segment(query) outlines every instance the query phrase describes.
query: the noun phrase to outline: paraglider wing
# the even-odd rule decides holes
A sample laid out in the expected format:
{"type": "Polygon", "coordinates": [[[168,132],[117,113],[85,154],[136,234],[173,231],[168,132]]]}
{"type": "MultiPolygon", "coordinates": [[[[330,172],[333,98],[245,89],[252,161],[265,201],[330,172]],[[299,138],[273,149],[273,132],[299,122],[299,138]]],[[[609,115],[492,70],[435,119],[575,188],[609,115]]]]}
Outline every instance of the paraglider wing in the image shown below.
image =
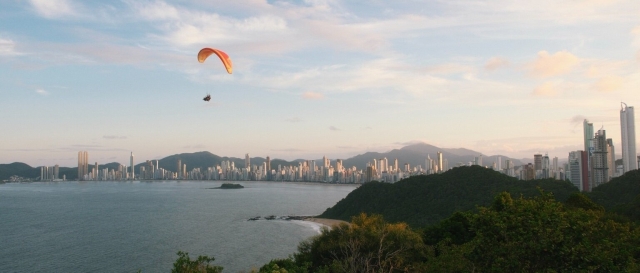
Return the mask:
{"type": "Polygon", "coordinates": [[[210,55],[215,54],[218,56],[224,65],[226,69],[229,74],[232,74],[232,63],[228,55],[224,52],[216,49],[208,48],[204,48],[199,51],[198,56],[197,55],[199,63],[204,63],[204,62],[210,55]]]}

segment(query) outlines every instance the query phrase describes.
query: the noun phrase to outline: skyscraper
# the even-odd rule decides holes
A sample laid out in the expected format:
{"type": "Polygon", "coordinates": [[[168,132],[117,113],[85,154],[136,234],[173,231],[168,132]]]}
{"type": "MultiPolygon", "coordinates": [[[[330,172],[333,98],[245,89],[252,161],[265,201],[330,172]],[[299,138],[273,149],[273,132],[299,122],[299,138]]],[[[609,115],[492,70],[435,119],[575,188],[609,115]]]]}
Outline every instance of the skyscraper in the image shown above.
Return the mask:
{"type": "Polygon", "coordinates": [[[534,154],[534,171],[542,170],[542,154],[534,154]]]}
{"type": "Polygon", "coordinates": [[[609,181],[608,161],[607,147],[606,134],[606,130],[601,129],[595,134],[594,141],[594,152],[591,159],[592,163],[592,182],[591,189],[598,186],[609,181]]]}
{"type": "Polygon", "coordinates": [[[84,180],[85,175],[89,174],[88,173],[88,152],[86,151],[79,151],[78,154],[78,180],[84,180]]]}
{"type": "Polygon", "coordinates": [[[575,151],[569,153],[569,159],[568,161],[570,176],[569,178],[573,185],[580,189],[580,191],[589,191],[588,179],[587,172],[587,166],[585,165],[586,161],[586,152],[582,151],[575,151]]]}
{"type": "Polygon", "coordinates": [[[628,106],[624,103],[621,103],[622,105],[620,112],[621,130],[622,159],[623,165],[623,173],[633,170],[637,169],[638,165],[636,155],[636,142],[635,131],[634,110],[633,106],[628,106]]]}
{"type": "Polygon", "coordinates": [[[593,139],[594,133],[593,128],[593,124],[589,123],[587,119],[586,118],[583,122],[583,131],[584,139],[583,137],[584,145],[584,151],[588,153],[590,152],[591,143],[591,139],[593,139]]]}
{"type": "Polygon", "coordinates": [[[247,170],[251,170],[250,159],[250,157],[248,153],[245,156],[245,168],[247,168],[247,170]]]}
{"type": "MultiPolygon", "coordinates": [[[[268,155],[266,158],[266,172],[267,180],[270,181],[272,180],[271,163],[270,157],[268,155]]],[[[315,168],[315,163],[314,165],[314,170],[315,168]]]]}
{"type": "Polygon", "coordinates": [[[134,156],[131,150],[130,159],[130,164],[131,176],[131,180],[134,180],[135,179],[134,162],[134,156]]]}
{"type": "Polygon", "coordinates": [[[177,160],[176,175],[176,179],[180,179],[184,178],[182,176],[182,166],[181,159],[179,159],[177,160]]]}
{"type": "MultiPolygon", "coordinates": [[[[594,149],[593,142],[594,133],[593,124],[589,123],[587,119],[583,120],[584,150],[587,156],[586,162],[583,162],[583,166],[586,166],[587,170],[587,178],[584,178],[590,186],[592,184],[592,169],[591,158],[593,154],[594,149]]],[[[591,191],[589,186],[589,190],[585,189],[585,191],[591,191]]]]}
{"type": "Polygon", "coordinates": [[[439,150],[437,153],[437,171],[438,173],[442,173],[444,171],[443,168],[444,167],[443,156],[441,152],[439,150]]]}
{"type": "Polygon", "coordinates": [[[615,177],[616,170],[616,166],[615,162],[616,158],[615,155],[615,151],[612,139],[608,137],[607,142],[607,154],[608,172],[608,176],[609,176],[608,180],[610,180],[614,177],[615,177]]]}

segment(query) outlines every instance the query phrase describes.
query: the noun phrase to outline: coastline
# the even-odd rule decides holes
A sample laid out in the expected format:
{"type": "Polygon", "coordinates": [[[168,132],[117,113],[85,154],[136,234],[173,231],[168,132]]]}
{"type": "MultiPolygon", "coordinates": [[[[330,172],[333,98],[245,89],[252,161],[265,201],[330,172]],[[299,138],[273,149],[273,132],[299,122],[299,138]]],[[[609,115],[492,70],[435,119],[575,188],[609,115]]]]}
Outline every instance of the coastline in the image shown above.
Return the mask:
{"type": "Polygon", "coordinates": [[[345,223],[348,224],[348,222],[341,220],[332,219],[322,218],[311,217],[308,217],[303,219],[303,221],[305,221],[317,223],[321,225],[326,226],[330,228],[340,225],[341,223],[345,223]]]}

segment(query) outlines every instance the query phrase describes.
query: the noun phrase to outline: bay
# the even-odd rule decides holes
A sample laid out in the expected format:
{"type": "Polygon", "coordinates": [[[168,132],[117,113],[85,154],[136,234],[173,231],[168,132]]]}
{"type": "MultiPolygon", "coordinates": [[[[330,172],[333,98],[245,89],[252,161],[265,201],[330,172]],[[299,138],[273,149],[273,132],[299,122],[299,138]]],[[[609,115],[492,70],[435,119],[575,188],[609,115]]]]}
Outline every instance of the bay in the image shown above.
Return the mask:
{"type": "Polygon", "coordinates": [[[101,182],[72,182],[9,183],[0,185],[0,272],[138,272],[170,272],[177,251],[189,252],[191,259],[203,254],[217,259],[212,263],[224,267],[224,272],[247,272],[277,258],[285,258],[294,253],[299,243],[319,233],[321,227],[314,223],[302,221],[268,220],[246,221],[254,216],[317,215],[343,198],[358,185],[240,181],[245,189],[211,189],[222,185],[221,181],[101,182]]]}

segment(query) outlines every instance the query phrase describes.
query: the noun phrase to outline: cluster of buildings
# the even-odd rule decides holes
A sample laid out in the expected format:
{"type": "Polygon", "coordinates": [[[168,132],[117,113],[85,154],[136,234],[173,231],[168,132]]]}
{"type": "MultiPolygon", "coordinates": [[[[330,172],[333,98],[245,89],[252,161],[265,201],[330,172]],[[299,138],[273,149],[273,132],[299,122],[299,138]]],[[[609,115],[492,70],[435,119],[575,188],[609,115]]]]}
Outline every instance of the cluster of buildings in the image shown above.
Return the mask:
{"type": "MultiPolygon", "coordinates": [[[[514,168],[511,162],[506,161],[506,168],[496,167],[495,162],[493,168],[506,174],[524,180],[551,178],[562,180],[568,180],[582,191],[589,191],[598,186],[608,182],[613,178],[632,170],[640,169],[640,156],[637,157],[635,130],[634,108],[622,102],[620,111],[621,143],[622,159],[617,162],[613,139],[607,137],[604,128],[595,131],[592,123],[585,119],[583,123],[583,150],[579,150],[570,152],[566,163],[559,165],[557,156],[550,160],[549,155],[534,154],[534,163],[520,166],[514,168]]],[[[479,164],[477,158],[475,164],[481,166],[481,155],[479,164]]],[[[502,161],[498,158],[498,165],[502,161]]]]}
{"type": "MultiPolygon", "coordinates": [[[[355,167],[344,167],[341,159],[335,160],[333,165],[325,156],[319,164],[315,160],[299,161],[297,166],[279,166],[272,168],[269,156],[262,164],[251,164],[250,154],[245,155],[244,167],[236,167],[233,161],[224,161],[220,164],[206,169],[194,168],[188,171],[187,166],[177,158],[175,172],[159,167],[159,160],[151,161],[147,160],[136,172],[134,165],[134,156],[131,152],[129,166],[119,165],[116,169],[98,168],[98,162],[89,172],[88,151],[79,151],[78,156],[78,180],[101,180],[105,181],[122,180],[219,180],[242,181],[250,180],[265,181],[295,181],[341,183],[363,183],[375,180],[392,183],[413,175],[441,173],[449,169],[449,164],[440,151],[433,160],[428,154],[423,169],[421,165],[411,167],[408,163],[400,167],[396,158],[391,164],[387,158],[374,159],[366,165],[365,169],[359,170],[355,167]]],[[[613,140],[607,137],[604,128],[594,132],[593,124],[587,120],[583,121],[584,149],[570,152],[566,163],[560,164],[557,157],[551,158],[547,155],[535,154],[533,163],[517,166],[509,159],[503,160],[499,156],[491,166],[485,166],[510,176],[525,180],[551,178],[570,181],[582,191],[588,191],[628,171],[639,168],[640,158],[636,152],[634,108],[623,103],[620,111],[622,158],[621,164],[617,164],[613,140]]],[[[40,181],[54,181],[59,180],[58,164],[52,167],[41,167],[40,181]]],[[[475,156],[473,161],[465,163],[458,163],[457,166],[468,165],[476,165],[483,166],[483,156],[475,156]]]]}
{"type": "Polygon", "coordinates": [[[621,139],[621,145],[622,157],[621,164],[616,164],[616,157],[612,138],[607,138],[605,129],[601,129],[594,133],[593,124],[588,122],[588,120],[584,120],[583,124],[584,140],[584,149],[576,151],[570,152],[568,161],[566,165],[567,178],[577,187],[582,191],[590,191],[594,188],[604,183],[608,182],[613,178],[632,170],[638,169],[640,164],[640,156],[637,156],[635,131],[634,107],[622,103],[620,113],[621,139]]]}

